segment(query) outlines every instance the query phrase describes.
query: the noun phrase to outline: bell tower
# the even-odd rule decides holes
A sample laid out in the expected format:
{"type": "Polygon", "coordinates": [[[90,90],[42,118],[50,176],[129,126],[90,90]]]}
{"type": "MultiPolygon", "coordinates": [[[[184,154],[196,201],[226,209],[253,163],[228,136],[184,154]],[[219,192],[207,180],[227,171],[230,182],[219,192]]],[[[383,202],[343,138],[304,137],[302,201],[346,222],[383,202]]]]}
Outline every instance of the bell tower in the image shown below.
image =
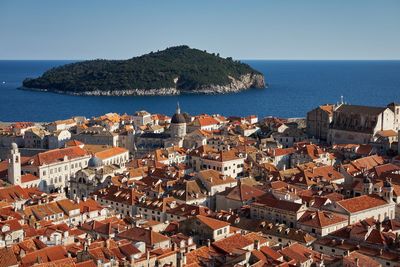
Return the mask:
{"type": "Polygon", "coordinates": [[[176,138],[183,138],[186,134],[186,121],[185,117],[181,112],[181,110],[178,102],[177,104],[176,111],[171,120],[171,124],[170,128],[171,132],[171,137],[176,138]]]}
{"type": "Polygon", "coordinates": [[[393,201],[393,188],[390,180],[388,178],[384,183],[382,189],[383,198],[389,203],[392,203],[393,201]]]}
{"type": "Polygon", "coordinates": [[[10,153],[8,159],[8,181],[13,184],[16,185],[21,185],[21,159],[17,144],[16,143],[12,143],[10,153]]]}

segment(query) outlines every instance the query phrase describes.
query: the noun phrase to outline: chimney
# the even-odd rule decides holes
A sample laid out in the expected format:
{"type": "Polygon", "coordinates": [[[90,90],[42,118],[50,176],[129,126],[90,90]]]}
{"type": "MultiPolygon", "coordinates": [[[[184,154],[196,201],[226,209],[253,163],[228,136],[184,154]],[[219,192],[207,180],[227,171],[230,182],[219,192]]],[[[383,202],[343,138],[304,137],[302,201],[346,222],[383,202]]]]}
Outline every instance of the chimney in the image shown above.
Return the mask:
{"type": "Polygon", "coordinates": [[[211,240],[209,239],[207,239],[207,247],[210,247],[211,245],[211,240]]]}
{"type": "Polygon", "coordinates": [[[260,248],[260,241],[258,240],[254,240],[254,248],[255,250],[259,250],[260,248]]]}
{"type": "Polygon", "coordinates": [[[93,198],[96,202],[97,200],[97,195],[95,195],[97,194],[93,195],[93,198]]]}
{"type": "Polygon", "coordinates": [[[355,258],[355,262],[357,267],[359,266],[359,258],[355,258]]]}

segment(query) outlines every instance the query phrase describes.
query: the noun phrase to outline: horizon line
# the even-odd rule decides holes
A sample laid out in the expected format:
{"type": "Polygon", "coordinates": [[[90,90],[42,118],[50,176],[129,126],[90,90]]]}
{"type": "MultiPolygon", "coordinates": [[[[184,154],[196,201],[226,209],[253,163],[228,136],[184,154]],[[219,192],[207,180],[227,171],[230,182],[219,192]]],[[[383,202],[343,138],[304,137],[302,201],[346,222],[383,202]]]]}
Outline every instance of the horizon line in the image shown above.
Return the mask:
{"type": "MultiPolygon", "coordinates": [[[[274,58],[269,59],[267,58],[261,59],[244,58],[242,59],[236,59],[234,60],[247,61],[253,60],[251,61],[400,61],[400,58],[390,59],[381,58],[368,59],[362,58],[348,59],[332,59],[328,58],[324,59],[301,59],[279,58],[276,59],[274,58]]],[[[0,61],[79,61],[100,60],[127,60],[131,58],[128,58],[124,59],[120,58],[115,59],[107,58],[95,58],[91,59],[0,59],[0,61]]]]}

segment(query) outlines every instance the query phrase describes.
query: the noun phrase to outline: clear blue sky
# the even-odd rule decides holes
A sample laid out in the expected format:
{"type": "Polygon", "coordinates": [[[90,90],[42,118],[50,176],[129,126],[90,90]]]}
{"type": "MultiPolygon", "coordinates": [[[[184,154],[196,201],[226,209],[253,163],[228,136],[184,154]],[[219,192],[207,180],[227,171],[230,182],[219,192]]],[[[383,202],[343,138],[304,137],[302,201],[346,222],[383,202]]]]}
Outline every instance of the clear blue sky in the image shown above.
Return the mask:
{"type": "Polygon", "coordinates": [[[0,0],[0,59],[65,59],[128,58],[154,50],[163,49],[169,46],[183,44],[239,59],[400,59],[400,0],[334,0],[330,1],[314,0],[224,0],[203,0],[199,1],[181,0],[106,1],[98,0],[0,0]]]}

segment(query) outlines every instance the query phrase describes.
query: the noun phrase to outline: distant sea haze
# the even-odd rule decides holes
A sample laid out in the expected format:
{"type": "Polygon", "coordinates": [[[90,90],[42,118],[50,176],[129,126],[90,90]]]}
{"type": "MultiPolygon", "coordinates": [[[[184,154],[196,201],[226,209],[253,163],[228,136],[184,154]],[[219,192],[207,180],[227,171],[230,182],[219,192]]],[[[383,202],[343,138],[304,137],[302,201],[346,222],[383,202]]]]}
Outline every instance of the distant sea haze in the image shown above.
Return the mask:
{"type": "Polygon", "coordinates": [[[79,115],[88,117],[100,115],[109,112],[127,113],[131,114],[138,110],[146,110],[152,113],[163,113],[169,115],[174,113],[176,102],[180,103],[182,111],[187,112],[193,115],[204,113],[212,114],[217,113],[227,116],[234,115],[244,116],[254,114],[259,116],[304,117],[309,110],[321,104],[338,102],[343,94],[345,101],[354,104],[384,106],[391,102],[400,102],[400,61],[289,61],[247,60],[245,62],[264,74],[269,87],[265,89],[252,89],[235,94],[217,95],[144,96],[108,97],[63,95],[54,93],[17,90],[22,84],[23,79],[27,77],[37,77],[50,68],[74,61],[0,61],[0,121],[53,121],[79,115]]]}

